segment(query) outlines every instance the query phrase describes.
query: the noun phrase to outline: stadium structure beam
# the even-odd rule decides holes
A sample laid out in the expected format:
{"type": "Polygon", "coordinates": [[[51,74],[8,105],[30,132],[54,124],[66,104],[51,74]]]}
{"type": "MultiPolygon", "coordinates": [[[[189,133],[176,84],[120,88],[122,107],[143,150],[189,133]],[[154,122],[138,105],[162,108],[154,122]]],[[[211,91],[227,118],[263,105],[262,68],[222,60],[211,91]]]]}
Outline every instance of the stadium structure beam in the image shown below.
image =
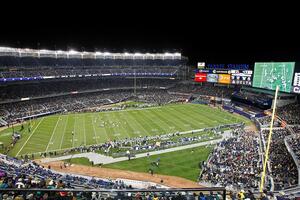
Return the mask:
{"type": "Polygon", "coordinates": [[[272,140],[273,126],[275,114],[276,110],[277,100],[279,90],[279,86],[277,84],[276,88],[274,101],[272,114],[270,128],[268,138],[267,146],[265,154],[263,166],[263,170],[261,178],[260,187],[260,192],[263,192],[264,187],[265,183],[265,178],[266,174],[267,164],[269,158],[269,154],[270,146],[272,140]]]}

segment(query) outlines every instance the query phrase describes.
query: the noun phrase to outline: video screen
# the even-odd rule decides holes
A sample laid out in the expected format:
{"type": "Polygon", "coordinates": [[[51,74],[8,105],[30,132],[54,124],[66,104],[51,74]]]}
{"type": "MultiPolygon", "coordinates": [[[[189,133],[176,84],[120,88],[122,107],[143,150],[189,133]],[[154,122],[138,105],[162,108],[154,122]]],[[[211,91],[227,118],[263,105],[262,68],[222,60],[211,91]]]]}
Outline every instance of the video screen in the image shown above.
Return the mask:
{"type": "Polygon", "coordinates": [[[207,74],[207,82],[216,83],[218,83],[218,74],[207,74]]]}
{"type": "Polygon", "coordinates": [[[254,71],[253,84],[252,86],[255,87],[272,90],[275,90],[277,85],[279,86],[279,90],[283,92],[291,92],[292,87],[292,83],[295,65],[295,62],[271,62],[269,63],[255,63],[254,71]]]}

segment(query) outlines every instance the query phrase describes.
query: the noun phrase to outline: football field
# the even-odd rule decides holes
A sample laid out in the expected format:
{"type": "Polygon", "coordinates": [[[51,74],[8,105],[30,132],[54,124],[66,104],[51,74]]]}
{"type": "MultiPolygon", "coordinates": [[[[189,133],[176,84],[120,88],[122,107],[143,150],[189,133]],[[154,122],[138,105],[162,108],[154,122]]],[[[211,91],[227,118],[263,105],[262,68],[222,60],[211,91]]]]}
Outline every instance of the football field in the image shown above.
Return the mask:
{"type": "MultiPolygon", "coordinates": [[[[87,113],[65,114],[54,115],[41,118],[31,121],[31,132],[28,131],[28,123],[24,125],[24,129],[20,131],[20,126],[14,128],[16,131],[21,132],[21,138],[9,153],[9,155],[14,156],[43,152],[57,151],[74,147],[103,143],[110,140],[151,135],[156,135],[193,130],[209,127],[214,127],[221,124],[229,124],[248,120],[244,118],[221,110],[204,105],[188,104],[174,104],[161,107],[156,107],[144,109],[131,109],[118,111],[87,113]]],[[[4,145],[8,145],[11,139],[12,127],[0,132],[0,140],[4,145]]]]}

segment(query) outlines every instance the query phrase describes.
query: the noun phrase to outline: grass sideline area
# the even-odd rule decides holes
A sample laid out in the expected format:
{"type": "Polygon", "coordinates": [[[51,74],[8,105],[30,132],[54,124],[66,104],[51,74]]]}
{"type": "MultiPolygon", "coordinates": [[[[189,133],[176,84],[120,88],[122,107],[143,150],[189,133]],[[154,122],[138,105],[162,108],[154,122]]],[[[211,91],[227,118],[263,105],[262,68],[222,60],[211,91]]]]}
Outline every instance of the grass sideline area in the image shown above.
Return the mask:
{"type": "MultiPolygon", "coordinates": [[[[135,159],[128,161],[123,161],[111,164],[103,165],[102,168],[110,168],[114,169],[127,170],[137,172],[141,172],[148,173],[151,168],[155,174],[158,174],[174,176],[185,178],[193,181],[197,181],[201,169],[200,167],[200,163],[207,160],[209,155],[213,151],[213,146],[209,146],[205,147],[192,148],[191,149],[181,150],[174,152],[160,154],[151,156],[151,152],[149,158],[147,157],[135,159]],[[152,163],[156,162],[158,158],[160,159],[158,167],[152,163]]],[[[69,162],[73,164],[77,164],[90,166],[92,165],[87,158],[74,158],[70,160],[65,160],[65,162],[69,162]]]]}
{"type": "MultiPolygon", "coordinates": [[[[8,154],[11,156],[17,156],[41,152],[57,151],[74,147],[103,143],[107,141],[135,137],[157,135],[194,130],[209,127],[214,127],[223,124],[230,124],[240,122],[251,123],[248,119],[222,110],[204,105],[194,104],[172,104],[164,106],[141,109],[131,109],[118,111],[83,113],[58,114],[32,120],[31,125],[31,132],[28,131],[28,122],[24,125],[24,129],[20,130],[22,126],[16,126],[14,130],[21,133],[22,137],[8,154]]],[[[0,140],[6,147],[11,141],[12,127],[0,132],[0,140]]]]}

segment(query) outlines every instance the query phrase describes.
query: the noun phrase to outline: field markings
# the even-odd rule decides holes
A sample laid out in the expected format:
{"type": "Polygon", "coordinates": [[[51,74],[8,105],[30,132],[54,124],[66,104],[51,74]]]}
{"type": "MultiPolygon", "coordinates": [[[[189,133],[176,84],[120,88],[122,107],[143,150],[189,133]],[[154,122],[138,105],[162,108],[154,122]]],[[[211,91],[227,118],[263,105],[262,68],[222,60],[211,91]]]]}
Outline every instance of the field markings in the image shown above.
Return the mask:
{"type": "Polygon", "coordinates": [[[143,129],[144,130],[144,134],[143,135],[147,134],[145,135],[147,135],[148,131],[144,128],[142,124],[140,124],[140,123],[136,118],[133,114],[132,116],[132,113],[128,112],[128,117],[129,117],[134,121],[135,121],[136,126],[135,127],[139,126],[141,128],[137,130],[139,130],[143,129]]]}
{"type": "MultiPolygon", "coordinates": [[[[104,125],[103,129],[102,127],[97,129],[99,129],[99,132],[100,136],[96,136],[100,138],[101,138],[102,134],[102,128],[103,130],[104,131],[106,136],[106,140],[109,140],[109,135],[108,135],[106,127],[104,125]]],[[[98,118],[99,123],[105,121],[105,118],[106,120],[108,116],[106,115],[107,114],[103,115],[103,118],[101,118],[101,115],[96,115],[97,120],[98,118]]],[[[109,116],[114,115],[112,114],[110,115],[109,116]]],[[[108,119],[107,122],[109,121],[108,119]]]]}
{"type": "Polygon", "coordinates": [[[147,111],[148,113],[141,112],[139,113],[143,116],[142,118],[145,123],[150,127],[149,132],[152,134],[150,135],[157,134],[157,132],[161,132],[158,134],[163,134],[164,132],[168,132],[167,131],[163,125],[159,124],[158,125],[156,120],[152,120],[150,116],[149,118],[149,114],[153,111],[147,111]]]}
{"type": "Polygon", "coordinates": [[[69,115],[67,115],[67,120],[66,120],[64,128],[62,137],[60,145],[60,148],[58,149],[61,149],[63,143],[64,137],[66,130],[67,125],[68,123],[69,115]]]}
{"type": "MultiPolygon", "coordinates": [[[[116,115],[115,117],[116,113],[113,113],[112,116],[112,118],[111,118],[113,121],[118,123],[118,126],[116,127],[112,126],[114,127],[111,127],[111,131],[112,129],[111,133],[113,137],[118,139],[119,141],[120,137],[119,136],[121,135],[120,132],[123,132],[123,134],[125,133],[121,130],[124,130],[120,127],[119,127],[121,123],[121,121],[117,119],[116,115]],[[117,128],[117,132],[116,130],[117,128]]],[[[109,139],[112,140],[112,139],[113,138],[109,139]]]]}
{"type": "Polygon", "coordinates": [[[168,128],[170,126],[175,126],[176,128],[177,129],[173,131],[182,131],[182,122],[180,121],[175,122],[175,117],[170,120],[169,117],[170,119],[169,112],[167,111],[164,112],[169,114],[168,115],[167,117],[163,112],[155,112],[154,110],[153,114],[155,117],[160,119],[160,121],[162,121],[166,123],[168,128]]]}
{"type": "Polygon", "coordinates": [[[178,113],[178,115],[177,115],[179,119],[184,122],[184,126],[191,126],[193,129],[198,128],[199,128],[198,124],[197,126],[198,120],[195,119],[195,113],[190,111],[191,110],[185,109],[183,112],[181,109],[177,108],[178,109],[172,108],[169,109],[172,111],[178,113]]]}
{"type": "Polygon", "coordinates": [[[86,136],[85,123],[85,114],[83,117],[83,123],[84,137],[84,145],[86,145],[86,136]]]}
{"type": "Polygon", "coordinates": [[[72,140],[71,138],[72,142],[72,148],[74,148],[75,134],[76,133],[75,128],[76,121],[77,117],[75,113],[74,118],[75,118],[74,121],[72,135],[72,140]]]}
{"type": "MultiPolygon", "coordinates": [[[[23,146],[18,153],[18,155],[24,154],[29,146],[34,147],[34,143],[29,141],[35,139],[40,144],[46,142],[44,146],[48,151],[58,147],[61,149],[65,147],[71,147],[82,142],[86,145],[91,143],[92,144],[101,142],[105,142],[105,135],[113,138],[134,137],[138,135],[158,135],[163,134],[163,132],[169,133],[177,131],[182,131],[196,127],[213,127],[212,125],[216,126],[216,123],[221,124],[228,124],[232,121],[240,120],[240,119],[220,110],[207,107],[189,104],[190,105],[182,105],[159,107],[148,109],[140,109],[133,112],[128,110],[109,112],[76,114],[75,117],[75,123],[82,122],[76,125],[69,122],[68,121],[70,115],[73,119],[74,114],[68,114],[67,119],[64,117],[60,117],[66,119],[61,123],[55,122],[56,118],[46,122],[45,120],[39,125],[40,121],[36,121],[34,128],[37,128],[34,133],[31,133],[30,139],[24,144],[20,143],[14,152],[18,151],[19,147],[23,146]],[[76,135],[70,140],[72,128],[76,131],[76,135]],[[89,125],[89,119],[80,119],[81,116],[91,118],[92,126],[89,125]],[[108,123],[104,129],[99,123],[104,121],[108,123]],[[51,133],[53,131],[47,147],[47,142],[51,133]],[[117,127],[108,122],[114,122],[117,127]],[[61,138],[61,141],[56,140],[56,137],[61,138]],[[84,134],[81,134],[76,138],[82,130],[84,134]],[[48,135],[40,134],[38,133],[48,133],[48,135]],[[84,127],[79,126],[83,123],[84,127]],[[54,123],[58,123],[57,127],[54,123]],[[60,133],[62,128],[64,131],[60,133]]],[[[38,150],[43,150],[39,147],[42,145],[36,145],[38,150]]],[[[24,140],[28,139],[26,136],[24,140]]],[[[42,119],[47,119],[46,117],[42,119]]]]}
{"type": "Polygon", "coordinates": [[[48,148],[49,148],[51,142],[53,145],[53,141],[52,140],[55,132],[58,124],[60,120],[61,117],[59,116],[57,120],[56,124],[54,128],[50,139],[46,148],[46,152],[48,152],[48,148]]]}
{"type": "Polygon", "coordinates": [[[146,118],[144,114],[143,116],[143,112],[141,112],[138,114],[144,117],[140,117],[140,121],[143,122],[144,125],[150,128],[149,129],[147,128],[148,130],[147,134],[152,135],[156,133],[152,133],[154,132],[150,130],[155,126],[156,126],[156,123],[155,125],[151,119],[151,121],[146,119],[144,118],[146,118]]]}
{"type": "Polygon", "coordinates": [[[164,120],[157,119],[160,117],[156,117],[158,116],[154,113],[156,112],[152,110],[149,112],[149,116],[150,120],[153,118],[157,120],[155,121],[159,120],[159,124],[158,126],[162,129],[162,133],[167,133],[169,131],[168,128],[169,127],[174,127],[171,129],[175,129],[175,128],[174,124],[171,125],[164,120]]]}
{"type": "Polygon", "coordinates": [[[203,112],[201,115],[198,113],[197,112],[197,108],[193,109],[184,109],[179,108],[175,109],[171,109],[175,112],[179,113],[180,116],[186,119],[186,118],[190,119],[191,122],[192,120],[194,125],[198,124],[200,120],[204,120],[202,121],[206,122],[205,120],[207,113],[208,115],[209,111],[205,110],[203,112]],[[206,114],[206,115],[203,115],[205,112],[206,114]]]}
{"type": "Polygon", "coordinates": [[[39,122],[38,124],[32,132],[25,142],[16,155],[16,158],[19,154],[23,149],[34,133],[44,119],[43,117],[39,122]]]}
{"type": "Polygon", "coordinates": [[[125,134],[128,138],[133,137],[134,137],[134,128],[132,128],[132,124],[127,121],[127,115],[126,115],[123,113],[118,113],[116,116],[119,120],[123,122],[122,127],[126,130],[124,135],[122,136],[124,137],[125,134]]]}
{"type": "Polygon", "coordinates": [[[98,144],[98,140],[97,135],[95,130],[94,121],[93,123],[94,117],[95,116],[91,117],[91,122],[93,127],[94,135],[94,139],[96,139],[96,144],[98,144]]]}
{"type": "Polygon", "coordinates": [[[204,110],[207,114],[205,116],[207,120],[206,119],[205,121],[203,117],[203,122],[204,120],[208,126],[212,126],[216,125],[216,123],[220,124],[218,125],[225,124],[224,118],[229,117],[233,120],[230,121],[234,121],[239,120],[233,116],[227,114],[229,113],[217,110],[210,110],[214,108],[204,107],[201,106],[201,109],[203,110],[195,109],[195,110],[199,117],[199,115],[203,115],[204,110]],[[212,122],[215,121],[218,120],[217,122],[212,122]]]}

